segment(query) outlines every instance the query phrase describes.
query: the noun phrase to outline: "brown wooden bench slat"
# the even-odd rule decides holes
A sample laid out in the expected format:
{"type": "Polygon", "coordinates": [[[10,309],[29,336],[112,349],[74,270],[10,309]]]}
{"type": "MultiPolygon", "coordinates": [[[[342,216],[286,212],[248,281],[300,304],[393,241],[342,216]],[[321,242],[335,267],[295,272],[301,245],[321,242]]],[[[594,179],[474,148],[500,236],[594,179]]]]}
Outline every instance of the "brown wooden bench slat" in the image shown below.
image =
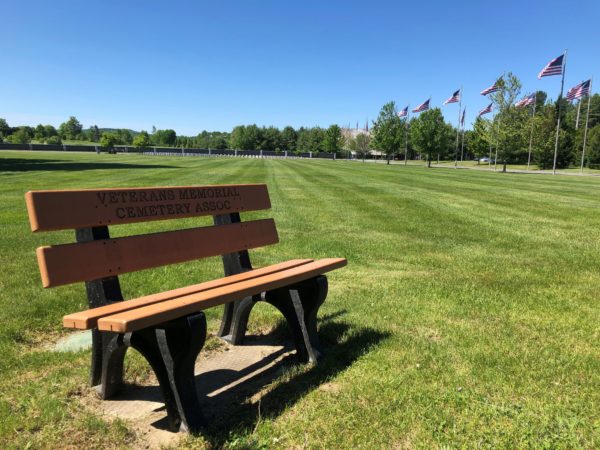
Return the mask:
{"type": "Polygon", "coordinates": [[[41,247],[37,249],[38,262],[44,287],[52,287],[82,281],[94,280],[140,270],[212,256],[216,256],[277,243],[278,237],[273,219],[263,219],[225,225],[204,227],[134,236],[115,238],[78,243],[41,247]]]}
{"type": "Polygon", "coordinates": [[[264,291],[276,289],[296,283],[344,266],[348,262],[343,258],[328,258],[315,261],[290,269],[210,290],[189,295],[105,317],[98,320],[98,329],[108,331],[123,333],[137,330],[155,325],[215,306],[230,302],[243,297],[257,294],[264,291]]]}
{"type": "Polygon", "coordinates": [[[63,317],[63,324],[65,328],[88,329],[96,328],[98,319],[108,316],[140,307],[149,305],[213,289],[275,273],[312,262],[312,259],[296,259],[273,265],[214,280],[159,293],[119,302],[67,315],[63,317]]]}
{"type": "Polygon", "coordinates": [[[271,206],[266,185],[262,184],[150,188],[98,189],[92,190],[61,190],[29,191],[25,196],[32,232],[112,225],[199,216],[215,215],[257,210],[269,209],[271,206]]]}

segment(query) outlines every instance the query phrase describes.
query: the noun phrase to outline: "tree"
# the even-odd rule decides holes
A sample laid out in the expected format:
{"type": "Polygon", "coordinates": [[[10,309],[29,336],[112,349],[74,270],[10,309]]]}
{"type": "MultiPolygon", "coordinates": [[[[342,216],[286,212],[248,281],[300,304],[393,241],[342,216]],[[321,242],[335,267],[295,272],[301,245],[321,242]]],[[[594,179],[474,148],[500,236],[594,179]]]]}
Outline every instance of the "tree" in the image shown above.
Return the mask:
{"type": "Polygon", "coordinates": [[[320,127],[314,127],[308,130],[308,145],[309,151],[318,153],[324,151],[323,143],[325,139],[325,130],[320,127]]]}
{"type": "MultiPolygon", "coordinates": [[[[502,77],[499,90],[491,95],[490,97],[495,106],[497,113],[494,118],[493,129],[495,133],[495,142],[497,146],[498,158],[503,164],[503,172],[506,172],[507,163],[524,160],[527,152],[528,135],[527,131],[530,130],[530,122],[528,110],[524,108],[518,108],[513,105],[518,98],[521,88],[521,84],[519,79],[510,72],[502,77]]],[[[536,94],[536,97],[543,97],[542,93],[536,94]]]]}
{"type": "Polygon", "coordinates": [[[100,140],[100,145],[105,148],[112,148],[117,144],[119,139],[117,135],[115,133],[109,132],[104,132],[101,137],[100,140]]]}
{"type": "Polygon", "coordinates": [[[586,147],[587,161],[588,159],[590,168],[600,168],[600,123],[589,130],[588,133],[586,147]]]}
{"type": "Polygon", "coordinates": [[[399,152],[402,147],[404,135],[404,123],[397,115],[395,106],[395,102],[391,101],[383,106],[376,121],[373,123],[371,147],[382,151],[386,154],[387,164],[390,164],[390,158],[394,153],[399,152]]]}
{"type": "Polygon", "coordinates": [[[282,146],[284,151],[288,151],[292,152],[296,150],[296,144],[298,135],[294,128],[290,126],[286,126],[283,130],[281,134],[281,140],[282,146]]]}
{"type": "Polygon", "coordinates": [[[242,125],[234,127],[231,133],[230,140],[230,147],[233,149],[238,149],[238,150],[243,148],[244,142],[245,126],[242,125]]]}
{"type": "Polygon", "coordinates": [[[150,146],[151,144],[150,138],[149,134],[145,131],[141,131],[134,139],[133,137],[133,144],[135,147],[142,148],[146,148],[150,146]]]}
{"type": "Polygon", "coordinates": [[[130,130],[126,129],[116,129],[116,134],[118,138],[118,143],[125,145],[130,145],[133,141],[133,137],[130,130]]]}
{"type": "Polygon", "coordinates": [[[260,128],[256,124],[252,124],[247,126],[245,130],[245,134],[244,134],[246,142],[246,148],[244,149],[251,150],[260,150],[260,145],[262,141],[262,133],[260,128]]]}
{"type": "Polygon", "coordinates": [[[176,143],[177,136],[175,131],[171,129],[167,129],[165,130],[157,130],[154,134],[154,140],[157,144],[162,145],[172,146],[176,143]]]}
{"type": "Polygon", "coordinates": [[[6,120],[2,118],[0,118],[0,137],[6,137],[10,134],[11,130],[6,120]]]}
{"type": "Polygon", "coordinates": [[[34,135],[34,139],[37,141],[43,142],[44,141],[46,137],[45,132],[45,128],[42,124],[38,124],[35,128],[34,135]]]}
{"type": "Polygon", "coordinates": [[[232,130],[230,142],[232,148],[240,150],[257,150],[262,142],[262,133],[258,126],[254,125],[246,126],[237,126],[232,130]]]}
{"type": "Polygon", "coordinates": [[[51,125],[45,125],[44,128],[44,133],[46,137],[50,137],[57,136],[57,130],[51,125]]]}
{"type": "Polygon", "coordinates": [[[33,137],[34,133],[32,128],[27,126],[20,126],[11,135],[7,137],[7,141],[14,144],[26,144],[30,142],[33,137]]]}
{"type": "Polygon", "coordinates": [[[281,134],[279,130],[275,127],[272,126],[267,128],[262,127],[260,134],[260,141],[257,148],[269,151],[281,150],[282,145],[281,142],[281,134]]]}
{"type": "Polygon", "coordinates": [[[210,144],[211,148],[218,149],[229,149],[228,139],[229,137],[228,133],[222,132],[213,132],[210,140],[210,144]]]}
{"type": "Polygon", "coordinates": [[[45,140],[46,144],[62,144],[62,140],[61,140],[60,136],[56,135],[52,135],[54,136],[50,136],[45,140]]]}
{"type": "Polygon", "coordinates": [[[481,116],[478,116],[473,125],[473,130],[469,136],[469,146],[472,153],[479,158],[484,156],[488,156],[490,149],[491,135],[490,137],[491,122],[482,118],[481,116]]]}
{"type": "MultiPolygon", "coordinates": [[[[555,138],[557,119],[557,107],[555,103],[549,103],[549,104],[538,107],[534,121],[533,146],[534,159],[540,169],[551,169],[554,165],[555,138]]],[[[561,121],[561,127],[559,131],[559,142],[556,166],[559,168],[567,167],[573,160],[573,126],[565,121],[561,121]]]]}
{"type": "Polygon", "coordinates": [[[369,147],[370,141],[370,136],[366,133],[358,133],[355,138],[348,138],[348,145],[350,149],[355,152],[362,157],[364,162],[366,155],[368,155],[370,151],[369,147]]]}
{"type": "Polygon", "coordinates": [[[89,132],[89,137],[92,142],[98,142],[100,138],[100,133],[99,129],[97,125],[94,125],[90,127],[89,132]]]}
{"type": "Polygon", "coordinates": [[[59,127],[59,132],[60,136],[64,139],[73,140],[78,139],[78,138],[82,131],[82,126],[80,122],[72,115],[66,122],[62,123],[59,127]]]}
{"type": "Polygon", "coordinates": [[[301,126],[297,133],[296,152],[306,152],[310,151],[309,142],[309,130],[301,126]]]}
{"type": "Polygon", "coordinates": [[[333,153],[338,153],[342,148],[344,144],[344,138],[342,134],[340,126],[333,124],[326,130],[323,142],[323,148],[326,152],[333,153]]]}
{"type": "Polygon", "coordinates": [[[434,108],[421,113],[419,117],[411,122],[410,131],[410,139],[417,151],[427,156],[427,166],[431,168],[431,162],[433,155],[440,153],[446,153],[450,140],[450,136],[440,108],[434,108]]]}

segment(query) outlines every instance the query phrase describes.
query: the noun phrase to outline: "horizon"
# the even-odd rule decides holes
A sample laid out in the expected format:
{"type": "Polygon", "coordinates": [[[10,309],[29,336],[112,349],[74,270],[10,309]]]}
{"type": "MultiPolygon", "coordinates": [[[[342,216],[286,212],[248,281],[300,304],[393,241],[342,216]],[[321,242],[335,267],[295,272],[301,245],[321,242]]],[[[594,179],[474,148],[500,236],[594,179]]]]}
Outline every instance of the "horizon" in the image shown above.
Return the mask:
{"type": "Polygon", "coordinates": [[[558,98],[561,76],[537,79],[537,74],[547,63],[568,48],[564,92],[572,86],[598,73],[600,43],[593,22],[600,12],[600,5],[588,0],[582,3],[585,14],[577,14],[578,23],[567,30],[569,2],[502,3],[503,9],[469,1],[456,9],[440,1],[426,8],[389,2],[371,3],[369,10],[357,2],[282,4],[273,1],[256,4],[244,4],[228,1],[210,5],[158,3],[151,8],[140,2],[120,3],[110,1],[94,7],[63,0],[49,4],[35,0],[27,10],[16,3],[5,7],[6,22],[0,34],[10,45],[4,50],[8,68],[0,76],[0,114],[11,126],[49,124],[56,127],[73,115],[86,127],[115,128],[151,131],[152,127],[175,130],[178,135],[195,136],[204,130],[228,132],[237,125],[311,127],[336,125],[353,128],[375,120],[383,104],[394,100],[399,109],[416,106],[432,96],[432,107],[440,107],[447,121],[456,126],[459,106],[441,104],[462,86],[467,130],[480,110],[490,102],[478,92],[492,84],[503,72],[513,72],[523,83],[521,96],[538,89],[547,92],[549,100],[558,98]]]}

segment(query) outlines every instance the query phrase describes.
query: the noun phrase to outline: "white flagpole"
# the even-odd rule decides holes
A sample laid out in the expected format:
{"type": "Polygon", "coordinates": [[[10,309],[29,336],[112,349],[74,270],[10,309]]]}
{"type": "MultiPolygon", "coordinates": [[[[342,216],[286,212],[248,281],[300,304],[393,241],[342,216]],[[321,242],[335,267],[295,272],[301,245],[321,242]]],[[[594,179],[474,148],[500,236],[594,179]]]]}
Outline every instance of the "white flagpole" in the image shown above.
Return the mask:
{"type": "Polygon", "coordinates": [[[592,93],[592,88],[593,76],[590,80],[590,87],[588,95],[588,104],[586,118],[586,122],[584,132],[584,136],[582,152],[581,167],[581,173],[583,173],[583,170],[586,144],[588,127],[589,115],[590,109],[590,105],[592,93]]]}
{"type": "Polygon", "coordinates": [[[534,124],[536,108],[537,100],[537,90],[534,97],[534,103],[533,107],[532,120],[530,136],[529,151],[528,156],[527,171],[531,170],[530,169],[530,165],[532,148],[532,144],[534,128],[534,124]]]}
{"type": "MultiPolygon", "coordinates": [[[[464,140],[465,130],[464,121],[462,124],[462,133],[461,150],[461,164],[463,163],[464,147],[464,140]]],[[[463,113],[464,115],[464,112],[463,113]]]]}
{"type": "Polygon", "coordinates": [[[575,129],[577,130],[578,128],[580,115],[581,103],[581,99],[578,104],[576,120],[575,129]]]}
{"type": "Polygon", "coordinates": [[[496,144],[494,162],[494,169],[495,173],[497,169],[497,161],[498,153],[499,141],[498,137],[499,133],[499,125],[500,119],[499,117],[498,122],[496,128],[496,144]]]}
{"type": "Polygon", "coordinates": [[[489,148],[489,152],[488,167],[490,171],[491,169],[492,149],[492,123],[490,119],[490,137],[489,148]]]}
{"type": "Polygon", "coordinates": [[[455,168],[457,168],[458,156],[458,145],[459,141],[460,125],[460,118],[462,106],[462,85],[459,92],[459,107],[458,116],[457,131],[456,140],[455,161],[455,168]]]}
{"type": "Polygon", "coordinates": [[[407,111],[405,131],[405,161],[404,165],[407,165],[407,159],[408,141],[409,121],[410,109],[410,105],[407,106],[407,111]]]}
{"type": "Polygon", "coordinates": [[[558,100],[558,113],[556,133],[555,142],[555,148],[553,166],[553,175],[557,174],[556,173],[556,167],[558,146],[560,126],[560,120],[561,106],[563,94],[564,86],[564,80],[566,69],[567,50],[565,50],[564,53],[562,68],[561,91],[558,100]]]}

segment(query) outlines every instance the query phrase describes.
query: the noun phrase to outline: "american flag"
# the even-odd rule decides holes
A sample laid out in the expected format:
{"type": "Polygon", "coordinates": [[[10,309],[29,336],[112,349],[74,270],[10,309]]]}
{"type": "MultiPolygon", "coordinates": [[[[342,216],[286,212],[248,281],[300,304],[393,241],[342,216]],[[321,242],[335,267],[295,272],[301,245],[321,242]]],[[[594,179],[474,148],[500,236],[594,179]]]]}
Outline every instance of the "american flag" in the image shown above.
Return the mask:
{"type": "Polygon", "coordinates": [[[416,108],[412,110],[413,113],[417,113],[425,111],[429,109],[430,107],[430,99],[429,99],[423,103],[416,108]]]}
{"type": "Polygon", "coordinates": [[[575,86],[568,91],[566,96],[567,100],[572,101],[587,95],[589,95],[590,91],[591,80],[587,80],[575,86]]]}
{"type": "Polygon", "coordinates": [[[492,112],[492,104],[491,102],[488,106],[480,111],[479,110],[478,116],[481,116],[488,113],[492,112]]]}
{"type": "Polygon", "coordinates": [[[480,94],[484,96],[497,91],[501,88],[501,81],[500,83],[501,78],[499,78],[493,85],[481,91],[480,94]]]}
{"type": "Polygon", "coordinates": [[[408,106],[407,106],[399,112],[398,113],[398,117],[406,117],[408,114],[408,106]]]}
{"type": "Polygon", "coordinates": [[[460,120],[461,126],[465,127],[464,126],[464,123],[466,111],[466,106],[463,110],[463,112],[461,118],[461,122],[460,120]]]}
{"type": "Polygon", "coordinates": [[[538,79],[547,76],[561,75],[563,72],[563,68],[564,54],[563,54],[549,62],[542,70],[538,75],[538,79]]]}
{"type": "Polygon", "coordinates": [[[451,97],[446,100],[443,104],[444,105],[451,103],[456,103],[460,101],[460,89],[456,91],[455,91],[451,97]]]}
{"type": "Polygon", "coordinates": [[[515,107],[522,107],[531,105],[535,103],[536,98],[536,94],[535,93],[525,96],[525,97],[519,101],[515,103],[515,107]]]}

